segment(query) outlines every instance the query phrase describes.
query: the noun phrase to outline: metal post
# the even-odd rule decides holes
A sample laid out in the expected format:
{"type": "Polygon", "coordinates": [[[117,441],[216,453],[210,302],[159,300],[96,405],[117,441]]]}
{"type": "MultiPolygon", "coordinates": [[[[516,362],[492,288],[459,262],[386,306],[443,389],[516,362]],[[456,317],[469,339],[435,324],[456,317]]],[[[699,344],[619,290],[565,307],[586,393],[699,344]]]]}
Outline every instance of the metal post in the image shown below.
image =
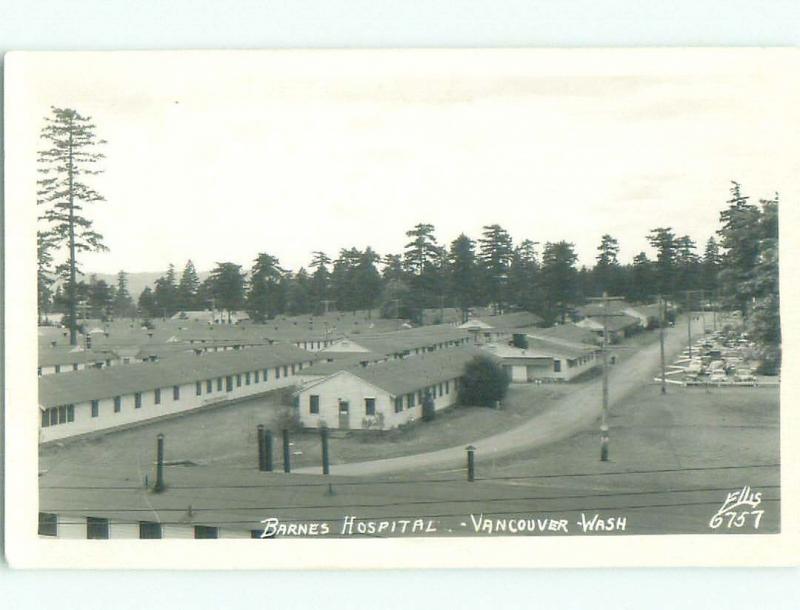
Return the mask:
{"type": "Polygon", "coordinates": [[[467,455],[467,480],[470,482],[474,482],[475,478],[475,447],[471,445],[466,447],[467,455]]]}
{"type": "Polygon", "coordinates": [[[687,313],[687,322],[688,342],[689,358],[691,361],[692,355],[692,344],[691,321],[691,310],[690,295],[690,291],[686,291],[687,313]]]}
{"type": "Polygon", "coordinates": [[[284,472],[289,474],[291,470],[290,439],[288,429],[282,429],[283,452],[284,472]]]}
{"type": "Polygon", "coordinates": [[[321,440],[322,462],[322,469],[323,475],[329,475],[330,473],[329,455],[328,440],[328,430],[324,427],[320,427],[321,440]]]}
{"type": "Polygon", "coordinates": [[[264,470],[268,472],[273,472],[273,443],[272,432],[269,430],[265,430],[263,435],[264,451],[265,453],[264,470]]]}
{"type": "Polygon", "coordinates": [[[608,457],[608,411],[609,391],[608,368],[608,327],[607,323],[608,317],[608,303],[607,294],[604,290],[603,297],[603,342],[602,346],[603,362],[602,395],[602,405],[601,428],[602,437],[601,448],[601,461],[607,461],[608,457]]]}
{"type": "Polygon", "coordinates": [[[258,467],[259,471],[265,471],[265,457],[264,434],[264,428],[263,424],[258,424],[257,427],[258,456],[258,467]]]}
{"type": "Polygon", "coordinates": [[[156,481],[154,488],[155,493],[159,493],[163,491],[165,487],[163,470],[164,452],[164,435],[160,433],[157,436],[157,458],[156,481]]]}
{"type": "Polygon", "coordinates": [[[665,303],[663,297],[659,296],[659,323],[661,370],[661,394],[666,394],[666,381],[665,358],[664,331],[665,317],[665,303]]]}

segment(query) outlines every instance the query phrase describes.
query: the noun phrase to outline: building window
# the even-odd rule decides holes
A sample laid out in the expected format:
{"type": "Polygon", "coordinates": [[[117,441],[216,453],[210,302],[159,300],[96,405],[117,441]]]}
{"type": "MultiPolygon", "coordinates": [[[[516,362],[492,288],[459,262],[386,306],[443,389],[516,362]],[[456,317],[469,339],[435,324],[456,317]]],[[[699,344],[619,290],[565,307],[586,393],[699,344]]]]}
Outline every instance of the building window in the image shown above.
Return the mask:
{"type": "Polygon", "coordinates": [[[37,370],[37,374],[38,376],[42,376],[42,367],[38,367],[37,370]]]}
{"type": "Polygon", "coordinates": [[[415,394],[411,393],[407,395],[407,408],[413,408],[415,405],[415,394]]]}
{"type": "Polygon", "coordinates": [[[139,523],[139,539],[162,539],[162,528],[160,523],[147,521],[143,521],[139,523]]]}
{"type": "Polygon", "coordinates": [[[196,396],[200,396],[202,393],[202,382],[198,381],[196,383],[196,396]]]}
{"type": "Polygon", "coordinates": [[[108,519],[92,517],[87,517],[87,539],[109,539],[109,524],[108,519]]]}
{"type": "Polygon", "coordinates": [[[319,414],[319,395],[309,395],[309,412],[312,414],[319,414]]]}
{"type": "Polygon", "coordinates": [[[158,405],[159,404],[161,403],[161,392],[160,388],[154,390],[154,404],[158,405]]]}
{"type": "Polygon", "coordinates": [[[366,415],[375,415],[376,410],[375,407],[375,398],[365,398],[365,409],[366,415]]]}
{"type": "Polygon", "coordinates": [[[402,411],[403,407],[403,397],[401,396],[395,397],[394,408],[395,413],[398,413],[402,411]]]}
{"type": "Polygon", "coordinates": [[[257,370],[255,371],[254,372],[254,383],[258,384],[260,380],[260,372],[261,371],[257,370]]]}
{"type": "Polygon", "coordinates": [[[242,383],[242,379],[241,374],[237,374],[236,377],[236,385],[237,387],[241,387],[242,383]]]}
{"type": "Polygon", "coordinates": [[[58,535],[57,530],[58,520],[56,514],[39,512],[39,517],[38,534],[41,536],[52,536],[54,537],[58,535]]]}
{"type": "Polygon", "coordinates": [[[211,379],[210,379],[206,381],[206,393],[211,393],[213,390],[213,383],[211,379]]]}
{"type": "Polygon", "coordinates": [[[263,381],[266,382],[268,381],[268,369],[264,369],[263,372],[263,381]]]}
{"type": "Polygon", "coordinates": [[[288,375],[288,367],[289,366],[285,365],[283,367],[283,373],[284,377],[287,377],[288,375]]]}
{"type": "Polygon", "coordinates": [[[91,417],[95,418],[99,416],[99,400],[92,400],[91,403],[91,417]]]}
{"type": "Polygon", "coordinates": [[[180,399],[180,386],[175,385],[177,386],[173,386],[173,400],[176,401],[180,399]]]}
{"type": "Polygon", "coordinates": [[[62,424],[66,423],[67,418],[67,414],[66,405],[62,405],[58,407],[58,424],[62,424]]]}
{"type": "Polygon", "coordinates": [[[194,539],[214,539],[218,538],[218,528],[214,527],[198,525],[194,527],[194,539]]]}
{"type": "Polygon", "coordinates": [[[48,427],[50,424],[50,416],[48,408],[41,411],[41,427],[48,427]]]}
{"type": "Polygon", "coordinates": [[[250,372],[246,372],[245,375],[245,385],[250,385],[251,379],[251,377],[250,372]]]}
{"type": "Polygon", "coordinates": [[[223,379],[224,378],[220,377],[218,378],[217,379],[217,391],[222,391],[223,385],[223,379]]]}
{"type": "Polygon", "coordinates": [[[340,399],[338,404],[339,408],[339,414],[341,415],[345,415],[349,414],[349,403],[348,401],[344,401],[340,399]]]}
{"type": "Polygon", "coordinates": [[[60,373],[61,369],[61,366],[57,364],[54,368],[55,372],[56,373],[60,373]]]}
{"type": "Polygon", "coordinates": [[[70,404],[66,406],[66,412],[67,422],[74,422],[74,404],[70,404]]]}
{"type": "Polygon", "coordinates": [[[450,383],[451,382],[447,381],[445,383],[445,393],[448,394],[450,393],[450,383]]]}
{"type": "Polygon", "coordinates": [[[555,373],[561,372],[561,361],[559,360],[554,360],[553,363],[553,369],[555,373]]]}
{"type": "Polygon", "coordinates": [[[72,366],[73,371],[78,371],[79,366],[78,363],[73,363],[72,366]]]}
{"type": "Polygon", "coordinates": [[[50,426],[58,424],[58,410],[55,406],[49,410],[50,412],[50,426]]]}
{"type": "Polygon", "coordinates": [[[121,396],[117,396],[115,397],[114,398],[114,412],[118,414],[121,410],[121,396]]]}
{"type": "Polygon", "coordinates": [[[291,374],[294,375],[296,371],[295,366],[295,364],[292,364],[291,367],[291,374]]]}
{"type": "Polygon", "coordinates": [[[135,402],[135,408],[141,408],[142,404],[142,396],[141,392],[136,392],[134,396],[135,402]]]}
{"type": "Polygon", "coordinates": [[[275,367],[275,378],[278,379],[280,378],[280,367],[275,367]]]}

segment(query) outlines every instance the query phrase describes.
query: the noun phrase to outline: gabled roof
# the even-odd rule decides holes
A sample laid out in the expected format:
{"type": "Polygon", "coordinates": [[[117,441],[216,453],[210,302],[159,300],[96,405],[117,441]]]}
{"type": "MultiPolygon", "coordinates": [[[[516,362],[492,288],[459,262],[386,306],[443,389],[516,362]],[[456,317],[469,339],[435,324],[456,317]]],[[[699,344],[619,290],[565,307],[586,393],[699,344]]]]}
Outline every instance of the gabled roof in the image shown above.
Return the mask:
{"type": "Polygon", "coordinates": [[[482,328],[489,328],[497,330],[506,330],[510,331],[516,329],[540,325],[543,321],[541,317],[533,313],[525,311],[489,316],[475,316],[460,326],[463,328],[468,328],[476,326],[482,328]]]}
{"type": "Polygon", "coordinates": [[[53,375],[46,375],[39,378],[39,404],[44,407],[78,403],[95,399],[111,398],[115,396],[191,383],[222,376],[278,366],[310,361],[316,358],[313,354],[290,345],[277,344],[268,347],[202,354],[181,354],[153,363],[135,363],[100,369],[90,369],[53,375]]]}
{"type": "Polygon", "coordinates": [[[73,348],[58,347],[54,348],[40,348],[38,355],[38,367],[44,367],[58,365],[67,365],[76,363],[80,364],[87,363],[103,362],[108,359],[117,359],[118,355],[111,351],[76,350],[73,348]]]}
{"type": "Polygon", "coordinates": [[[569,323],[560,325],[547,328],[528,330],[527,337],[539,338],[551,341],[579,344],[583,343],[592,345],[596,344],[596,338],[591,330],[569,323]]]}
{"type": "Polygon", "coordinates": [[[353,367],[345,371],[395,396],[413,392],[417,390],[462,376],[467,363],[477,356],[492,356],[476,348],[453,348],[424,354],[365,367],[353,367]]]}
{"type": "MultiPolygon", "coordinates": [[[[639,319],[625,314],[608,315],[606,326],[608,330],[613,332],[639,325],[639,319]]],[[[602,317],[590,317],[580,321],[576,325],[597,330],[602,329],[604,324],[602,317]]]]}

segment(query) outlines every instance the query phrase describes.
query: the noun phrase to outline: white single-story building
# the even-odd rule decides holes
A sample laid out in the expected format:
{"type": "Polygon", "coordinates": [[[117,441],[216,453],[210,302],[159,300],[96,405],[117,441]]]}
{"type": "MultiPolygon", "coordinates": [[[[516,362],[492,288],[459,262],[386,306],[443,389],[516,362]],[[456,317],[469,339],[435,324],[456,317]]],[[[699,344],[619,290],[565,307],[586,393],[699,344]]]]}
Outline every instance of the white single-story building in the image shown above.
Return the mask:
{"type": "Polygon", "coordinates": [[[531,312],[521,311],[489,316],[473,317],[457,327],[470,332],[475,344],[482,344],[500,342],[509,338],[514,334],[524,332],[528,329],[540,326],[543,322],[541,317],[531,312]]]}
{"type": "MultiPolygon", "coordinates": [[[[608,339],[610,343],[616,343],[626,337],[642,328],[639,319],[620,312],[619,314],[610,314],[606,319],[605,325],[608,335],[608,339]]],[[[604,333],[604,321],[603,317],[586,317],[575,324],[578,326],[590,330],[601,340],[604,333]]]]}
{"type": "Polygon", "coordinates": [[[422,417],[422,405],[426,396],[430,396],[437,411],[453,405],[457,400],[457,391],[467,363],[482,352],[474,349],[452,349],[432,352],[417,356],[364,366],[358,365],[348,369],[338,371],[324,378],[309,382],[296,393],[296,407],[300,420],[305,427],[316,428],[323,426],[339,429],[391,429],[422,417]]]}
{"type": "Polygon", "coordinates": [[[119,356],[114,351],[97,351],[87,350],[80,347],[56,347],[39,349],[37,375],[41,376],[67,372],[83,370],[89,368],[100,368],[109,367],[120,362],[119,356]]]}
{"type": "Polygon", "coordinates": [[[269,391],[296,383],[295,377],[315,359],[307,352],[290,345],[275,345],[266,347],[227,352],[177,355],[157,362],[139,363],[100,369],[93,369],[39,377],[40,443],[114,428],[269,391]]]}
{"type": "Polygon", "coordinates": [[[527,336],[528,347],[524,349],[504,344],[489,344],[483,348],[499,359],[502,365],[508,372],[513,383],[523,383],[542,380],[547,381],[570,381],[601,364],[600,352],[598,348],[584,344],[572,344],[564,342],[548,341],[527,336]]]}

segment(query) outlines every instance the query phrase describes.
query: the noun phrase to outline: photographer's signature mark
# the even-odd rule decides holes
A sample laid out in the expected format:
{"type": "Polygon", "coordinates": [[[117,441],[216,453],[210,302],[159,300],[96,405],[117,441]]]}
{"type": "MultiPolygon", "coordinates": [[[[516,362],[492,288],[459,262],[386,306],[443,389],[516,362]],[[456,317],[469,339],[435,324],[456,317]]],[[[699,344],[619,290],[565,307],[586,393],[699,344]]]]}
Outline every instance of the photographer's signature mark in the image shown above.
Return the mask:
{"type": "Polygon", "coordinates": [[[732,529],[741,528],[751,523],[754,529],[758,529],[765,511],[757,508],[761,505],[762,492],[754,492],[748,485],[739,490],[728,493],[722,506],[709,521],[709,527],[713,529],[732,529]]]}

